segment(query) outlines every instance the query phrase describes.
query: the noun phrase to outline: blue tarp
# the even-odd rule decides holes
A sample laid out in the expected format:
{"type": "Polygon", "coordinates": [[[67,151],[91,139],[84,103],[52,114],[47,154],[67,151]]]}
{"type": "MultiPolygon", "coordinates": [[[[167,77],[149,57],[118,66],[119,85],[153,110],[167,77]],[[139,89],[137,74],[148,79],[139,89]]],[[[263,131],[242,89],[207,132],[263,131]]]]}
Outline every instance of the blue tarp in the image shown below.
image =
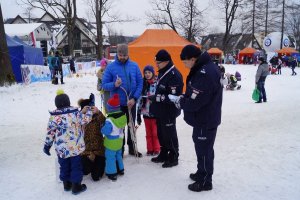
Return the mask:
{"type": "Polygon", "coordinates": [[[44,65],[43,64],[43,56],[42,49],[40,48],[35,48],[25,44],[23,41],[22,43],[18,37],[19,41],[19,42],[10,37],[6,35],[7,44],[12,65],[15,78],[18,83],[22,82],[22,80],[21,67],[20,69],[21,64],[44,65]]]}

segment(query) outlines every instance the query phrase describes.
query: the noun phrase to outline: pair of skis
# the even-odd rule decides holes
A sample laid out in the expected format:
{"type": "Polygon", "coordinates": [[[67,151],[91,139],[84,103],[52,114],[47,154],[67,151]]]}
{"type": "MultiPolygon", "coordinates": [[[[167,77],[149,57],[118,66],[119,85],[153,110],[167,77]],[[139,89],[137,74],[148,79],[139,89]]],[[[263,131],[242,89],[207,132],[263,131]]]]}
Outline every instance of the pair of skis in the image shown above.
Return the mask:
{"type": "MultiPolygon", "coordinates": [[[[128,125],[130,133],[131,138],[133,145],[134,154],[137,159],[139,156],[138,148],[137,146],[137,142],[136,131],[137,127],[135,127],[135,125],[132,115],[131,108],[128,108],[128,112],[129,120],[128,125]]],[[[124,92],[126,96],[127,100],[128,103],[129,99],[130,93],[129,96],[125,88],[124,87],[120,87],[124,92]]]]}

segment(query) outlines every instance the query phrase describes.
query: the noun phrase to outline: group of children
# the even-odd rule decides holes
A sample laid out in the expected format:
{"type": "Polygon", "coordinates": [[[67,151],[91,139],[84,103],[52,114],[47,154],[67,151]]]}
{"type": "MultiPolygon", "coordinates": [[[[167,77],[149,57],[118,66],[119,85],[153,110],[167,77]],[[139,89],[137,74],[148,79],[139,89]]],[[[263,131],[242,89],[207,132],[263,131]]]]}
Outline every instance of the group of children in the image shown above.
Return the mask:
{"type": "MultiPolygon", "coordinates": [[[[71,191],[75,195],[81,193],[87,189],[86,185],[81,183],[83,176],[91,173],[92,180],[97,181],[103,176],[104,172],[110,180],[116,181],[119,175],[124,175],[123,153],[122,150],[124,134],[124,129],[127,123],[126,114],[120,110],[120,103],[119,96],[116,94],[109,98],[105,95],[106,101],[105,109],[100,109],[106,113],[106,117],[95,105],[95,99],[92,93],[88,99],[80,99],[78,102],[80,109],[71,106],[69,97],[62,90],[58,90],[55,99],[56,109],[50,113],[46,138],[43,151],[50,156],[50,147],[54,144],[60,166],[60,179],[63,183],[64,191],[71,191]]],[[[147,155],[158,155],[160,150],[160,146],[157,135],[156,119],[151,113],[149,109],[150,103],[147,96],[155,94],[156,82],[156,78],[153,67],[149,65],[144,68],[144,84],[141,97],[138,106],[138,116],[137,123],[141,125],[141,115],[143,115],[146,129],[147,155]]],[[[105,66],[97,73],[98,79],[101,77],[105,66]]],[[[101,91],[101,80],[98,80],[98,90],[101,91]]]]}
{"type": "Polygon", "coordinates": [[[223,65],[219,65],[220,70],[221,72],[221,76],[222,80],[221,81],[224,86],[225,86],[226,90],[233,90],[237,89],[237,90],[241,89],[241,85],[237,83],[239,82],[237,81],[241,81],[241,74],[237,71],[236,70],[235,74],[225,73],[225,67],[223,65]]]}

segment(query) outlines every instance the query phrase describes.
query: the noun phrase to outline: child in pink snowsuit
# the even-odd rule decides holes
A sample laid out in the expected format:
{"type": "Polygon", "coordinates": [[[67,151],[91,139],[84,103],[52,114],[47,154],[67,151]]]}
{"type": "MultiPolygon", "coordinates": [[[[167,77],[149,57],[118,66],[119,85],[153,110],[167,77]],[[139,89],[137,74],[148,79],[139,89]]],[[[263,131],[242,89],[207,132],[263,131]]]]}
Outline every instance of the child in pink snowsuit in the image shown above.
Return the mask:
{"type": "Polygon", "coordinates": [[[158,155],[160,150],[160,146],[159,141],[157,135],[157,130],[156,119],[154,115],[150,113],[150,106],[151,106],[149,98],[146,97],[150,96],[155,95],[156,87],[157,84],[153,66],[147,65],[144,69],[143,71],[144,75],[143,86],[141,98],[139,100],[137,116],[137,122],[139,126],[141,123],[141,115],[143,115],[146,131],[147,153],[148,156],[151,156],[158,155]]]}

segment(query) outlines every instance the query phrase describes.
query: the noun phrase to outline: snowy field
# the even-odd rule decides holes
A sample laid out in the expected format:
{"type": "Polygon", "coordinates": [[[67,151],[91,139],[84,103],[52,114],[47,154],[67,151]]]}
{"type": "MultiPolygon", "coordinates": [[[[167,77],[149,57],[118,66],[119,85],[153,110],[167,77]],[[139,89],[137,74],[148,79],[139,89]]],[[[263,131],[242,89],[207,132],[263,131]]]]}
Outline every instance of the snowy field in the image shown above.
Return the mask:
{"type": "MultiPolygon", "coordinates": [[[[50,158],[42,152],[43,145],[49,115],[48,110],[55,109],[54,100],[57,88],[61,88],[69,95],[72,105],[77,106],[77,100],[81,98],[88,98],[91,91],[96,95],[96,106],[100,107],[100,96],[96,90],[96,76],[88,73],[82,77],[75,78],[65,78],[66,84],[56,86],[49,83],[35,83],[27,86],[17,85],[7,88],[0,88],[0,200],[27,200],[31,199],[56,200],[60,199],[105,200],[146,200],[150,199],[161,200],[182,200],[186,199],[221,200],[300,200],[300,105],[300,75],[291,76],[291,68],[282,68],[282,75],[269,75],[266,82],[268,103],[255,104],[251,98],[252,91],[254,87],[254,78],[257,66],[225,65],[226,71],[233,73],[237,70],[242,74],[241,91],[224,91],[222,114],[222,123],[219,127],[215,145],[215,172],[213,178],[214,190],[207,192],[196,193],[188,190],[187,185],[193,182],[189,179],[189,174],[196,171],[196,157],[192,140],[192,128],[185,123],[182,114],[177,121],[177,126],[180,149],[179,166],[168,169],[161,168],[161,164],[152,163],[146,152],[144,123],[138,130],[138,146],[144,156],[138,161],[126,153],[124,157],[125,175],[118,178],[117,182],[112,182],[105,177],[98,182],[93,182],[90,176],[86,176],[83,181],[88,187],[87,191],[76,196],[72,195],[71,192],[64,192],[62,184],[56,180],[55,166],[56,156],[53,147],[50,158]]],[[[296,69],[299,75],[300,70],[296,69]]]]}

